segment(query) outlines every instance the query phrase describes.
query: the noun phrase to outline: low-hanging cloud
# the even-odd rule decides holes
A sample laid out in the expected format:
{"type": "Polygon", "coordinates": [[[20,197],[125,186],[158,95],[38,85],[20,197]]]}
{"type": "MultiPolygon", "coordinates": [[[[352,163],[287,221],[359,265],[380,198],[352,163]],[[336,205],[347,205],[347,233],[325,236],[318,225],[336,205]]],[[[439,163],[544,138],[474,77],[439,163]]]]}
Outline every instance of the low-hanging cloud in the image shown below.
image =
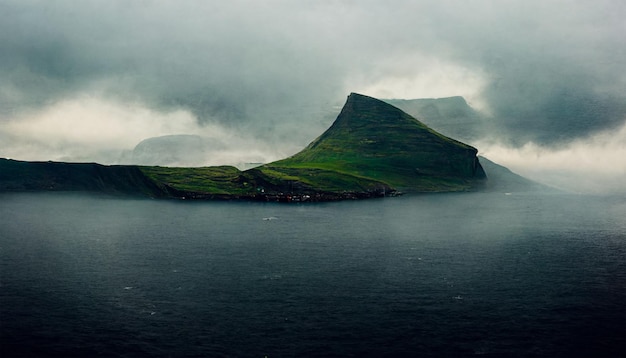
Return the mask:
{"type": "MultiPolygon", "coordinates": [[[[0,129],[0,137],[4,145],[5,157],[27,160],[46,160],[95,161],[105,164],[114,164],[124,161],[124,152],[129,152],[139,143],[146,138],[190,134],[209,140],[214,140],[226,143],[219,152],[211,153],[200,162],[167,163],[172,165],[179,164],[212,165],[238,163],[236,159],[246,161],[267,161],[277,159],[282,153],[272,151],[267,145],[241,133],[236,133],[218,123],[211,122],[199,123],[193,113],[181,109],[167,112],[155,111],[137,104],[104,101],[98,98],[82,97],[63,101],[5,122],[0,129]]],[[[195,153],[186,153],[188,158],[193,158],[195,153]]]]}
{"type": "Polygon", "coordinates": [[[506,163],[510,169],[529,178],[569,191],[600,194],[615,193],[626,194],[626,124],[616,131],[608,131],[597,133],[587,138],[574,140],[561,148],[557,149],[547,147],[531,142],[527,143],[521,147],[512,147],[505,144],[480,143],[481,154],[499,163],[506,163]]]}

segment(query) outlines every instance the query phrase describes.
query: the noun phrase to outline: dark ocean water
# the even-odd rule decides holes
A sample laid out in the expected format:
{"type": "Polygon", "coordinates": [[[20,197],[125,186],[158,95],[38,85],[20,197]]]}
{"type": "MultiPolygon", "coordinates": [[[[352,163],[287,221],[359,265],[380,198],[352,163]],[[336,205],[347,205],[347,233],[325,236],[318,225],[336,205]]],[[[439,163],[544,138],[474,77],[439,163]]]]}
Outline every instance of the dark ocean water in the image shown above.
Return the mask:
{"type": "Polygon", "coordinates": [[[299,205],[168,201],[121,199],[73,194],[0,194],[0,356],[298,357],[457,357],[472,356],[495,357],[579,357],[626,356],[626,199],[567,195],[438,194],[365,201],[299,205]]]}

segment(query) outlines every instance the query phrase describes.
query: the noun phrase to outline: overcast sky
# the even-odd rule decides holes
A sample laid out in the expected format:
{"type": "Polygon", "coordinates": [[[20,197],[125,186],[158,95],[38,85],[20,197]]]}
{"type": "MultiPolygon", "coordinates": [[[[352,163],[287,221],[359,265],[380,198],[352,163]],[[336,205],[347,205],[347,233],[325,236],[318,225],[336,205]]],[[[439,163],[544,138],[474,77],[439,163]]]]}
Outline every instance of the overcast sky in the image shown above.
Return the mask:
{"type": "Polygon", "coordinates": [[[305,1],[121,1],[62,1],[0,0],[0,157],[30,160],[84,160],[114,163],[143,139],[170,134],[193,134],[208,137],[237,138],[238,154],[246,144],[256,159],[272,160],[299,150],[331,124],[350,91],[382,98],[412,98],[464,96],[470,105],[488,115],[493,126],[477,148],[492,159],[515,170],[542,178],[537,169],[545,167],[553,178],[602,173],[599,183],[573,189],[597,191],[626,190],[626,105],[626,2],[621,0],[419,1],[305,1]],[[576,161],[581,153],[594,153],[593,168],[576,161]]]}

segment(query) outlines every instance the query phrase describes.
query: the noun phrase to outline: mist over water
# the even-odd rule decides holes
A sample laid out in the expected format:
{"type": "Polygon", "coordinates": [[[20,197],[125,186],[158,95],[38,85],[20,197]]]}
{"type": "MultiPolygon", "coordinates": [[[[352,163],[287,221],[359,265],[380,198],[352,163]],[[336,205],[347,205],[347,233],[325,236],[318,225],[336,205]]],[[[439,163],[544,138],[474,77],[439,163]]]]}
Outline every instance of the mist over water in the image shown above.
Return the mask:
{"type": "Polygon", "coordinates": [[[0,350],[3,356],[228,356],[273,357],[296,356],[536,356],[556,357],[625,355],[626,279],[626,202],[625,198],[530,194],[436,194],[367,201],[300,205],[134,200],[57,193],[53,194],[1,194],[0,199],[0,350]]]}

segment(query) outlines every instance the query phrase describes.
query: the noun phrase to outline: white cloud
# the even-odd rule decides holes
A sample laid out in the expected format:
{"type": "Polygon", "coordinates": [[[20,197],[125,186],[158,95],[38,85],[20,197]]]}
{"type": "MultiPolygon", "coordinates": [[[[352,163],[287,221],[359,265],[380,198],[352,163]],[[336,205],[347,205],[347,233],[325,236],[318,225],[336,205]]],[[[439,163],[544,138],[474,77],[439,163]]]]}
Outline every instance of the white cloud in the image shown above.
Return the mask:
{"type": "Polygon", "coordinates": [[[530,142],[519,148],[508,147],[501,144],[485,143],[476,144],[482,155],[526,177],[551,185],[575,192],[596,193],[626,193],[626,123],[621,128],[596,134],[587,138],[573,141],[562,147],[555,149],[544,147],[530,142]]]}
{"type": "Polygon", "coordinates": [[[395,57],[391,60],[383,63],[377,71],[380,75],[369,74],[358,79],[354,79],[352,85],[357,87],[355,91],[378,98],[412,99],[419,98],[437,98],[455,96],[462,96],[471,103],[473,108],[480,110],[486,110],[486,104],[482,102],[480,95],[487,83],[485,76],[482,71],[433,57],[429,57],[416,54],[412,54],[402,57],[395,57]]]}
{"type": "Polygon", "coordinates": [[[28,160],[94,161],[106,164],[114,164],[118,163],[124,151],[132,150],[138,143],[147,138],[179,134],[193,134],[208,138],[214,138],[227,144],[227,148],[223,149],[215,156],[208,155],[204,163],[197,163],[206,165],[223,164],[233,164],[247,161],[246,157],[251,156],[257,160],[268,158],[275,159],[276,155],[268,148],[250,138],[246,138],[216,123],[198,124],[196,117],[187,110],[180,110],[161,112],[150,109],[137,103],[122,103],[95,97],[80,97],[59,102],[34,112],[20,114],[18,117],[4,118],[0,122],[0,137],[4,145],[0,149],[0,157],[28,160]]]}
{"type": "Polygon", "coordinates": [[[166,113],[156,112],[136,104],[127,105],[108,101],[92,97],[81,97],[81,98],[65,100],[38,111],[9,120],[1,127],[3,132],[20,137],[25,141],[40,142],[47,143],[51,145],[72,145],[87,146],[97,148],[131,148],[139,141],[147,137],[181,133],[198,130],[194,117],[187,111],[179,110],[166,113]]]}

